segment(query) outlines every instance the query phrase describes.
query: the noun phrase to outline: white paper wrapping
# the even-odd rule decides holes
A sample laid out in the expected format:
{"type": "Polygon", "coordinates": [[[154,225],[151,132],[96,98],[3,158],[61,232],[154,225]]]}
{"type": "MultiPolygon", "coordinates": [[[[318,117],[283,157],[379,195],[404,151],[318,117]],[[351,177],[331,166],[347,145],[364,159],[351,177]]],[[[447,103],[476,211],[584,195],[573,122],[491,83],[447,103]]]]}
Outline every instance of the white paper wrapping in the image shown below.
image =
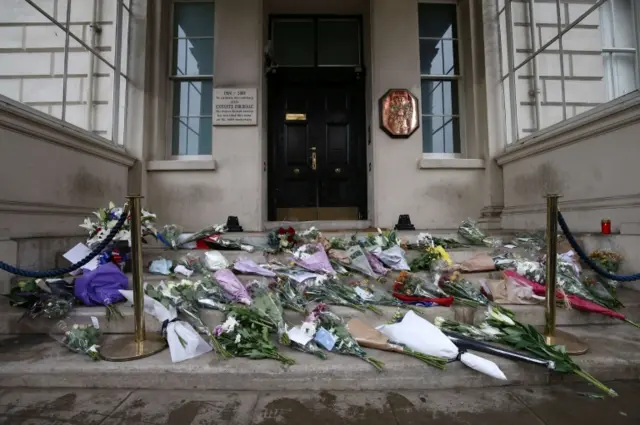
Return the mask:
{"type": "MultiPolygon", "coordinates": [[[[170,322],[177,317],[176,309],[172,307],[168,309],[159,302],[146,295],[144,297],[144,309],[145,313],[152,315],[162,324],[165,320],[169,321],[166,331],[166,336],[169,347],[171,358],[174,363],[190,359],[212,351],[212,347],[195,331],[191,325],[183,321],[170,322]]],[[[120,293],[133,305],[133,291],[129,290],[120,290],[120,293]]]]}
{"type": "MultiPolygon", "coordinates": [[[[387,337],[391,341],[402,344],[414,351],[429,355],[444,357],[450,359],[455,359],[459,353],[458,347],[443,333],[437,327],[418,315],[412,311],[408,311],[403,318],[401,322],[388,325],[382,325],[376,328],[387,337]]],[[[465,353],[460,356],[461,362],[467,366],[498,379],[506,380],[506,377],[495,363],[491,361],[469,353],[465,353]]]]}

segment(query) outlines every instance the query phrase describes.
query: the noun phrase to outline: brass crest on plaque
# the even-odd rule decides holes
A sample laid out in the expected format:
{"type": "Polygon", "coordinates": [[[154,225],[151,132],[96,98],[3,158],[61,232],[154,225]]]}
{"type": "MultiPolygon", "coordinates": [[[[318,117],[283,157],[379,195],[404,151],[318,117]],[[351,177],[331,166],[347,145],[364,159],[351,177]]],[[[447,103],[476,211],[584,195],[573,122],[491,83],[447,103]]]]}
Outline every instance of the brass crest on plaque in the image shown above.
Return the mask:
{"type": "Polygon", "coordinates": [[[408,89],[390,89],[379,99],[380,119],[380,128],[393,138],[407,138],[413,134],[419,127],[420,123],[420,118],[417,99],[408,89]]]}

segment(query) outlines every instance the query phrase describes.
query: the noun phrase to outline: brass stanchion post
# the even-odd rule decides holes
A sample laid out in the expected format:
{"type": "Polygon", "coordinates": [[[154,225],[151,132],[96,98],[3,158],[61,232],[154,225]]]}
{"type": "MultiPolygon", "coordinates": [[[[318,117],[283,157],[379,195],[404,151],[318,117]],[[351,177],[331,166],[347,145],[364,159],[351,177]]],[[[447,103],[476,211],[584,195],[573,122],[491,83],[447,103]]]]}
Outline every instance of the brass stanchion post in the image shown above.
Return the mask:
{"type": "Polygon", "coordinates": [[[153,334],[149,336],[145,335],[144,308],[143,267],[142,247],[141,196],[128,196],[129,208],[131,219],[131,254],[133,281],[134,319],[134,339],[129,335],[124,335],[113,339],[100,350],[100,354],[103,359],[110,361],[130,361],[150,356],[164,350],[167,344],[164,338],[160,335],[153,334]]]}
{"type": "Polygon", "coordinates": [[[573,335],[556,329],[556,293],[557,271],[557,243],[558,221],[558,198],[561,196],[557,194],[548,194],[546,197],[547,201],[546,252],[546,283],[545,306],[545,319],[544,334],[547,344],[554,345],[564,345],[568,354],[577,355],[586,353],[589,347],[573,335]]]}

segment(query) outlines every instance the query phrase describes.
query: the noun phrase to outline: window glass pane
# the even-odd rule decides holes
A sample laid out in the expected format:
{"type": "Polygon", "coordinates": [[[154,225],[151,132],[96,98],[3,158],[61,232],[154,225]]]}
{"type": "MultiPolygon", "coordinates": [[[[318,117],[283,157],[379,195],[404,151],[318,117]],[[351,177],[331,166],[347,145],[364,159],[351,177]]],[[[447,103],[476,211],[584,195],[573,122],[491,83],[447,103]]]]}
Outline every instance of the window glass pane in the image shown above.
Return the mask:
{"type": "Polygon", "coordinates": [[[420,66],[422,75],[458,75],[457,52],[457,41],[449,40],[420,39],[420,66]]]}
{"type": "Polygon", "coordinates": [[[213,39],[178,39],[174,41],[174,75],[184,76],[189,75],[213,75],[213,39]]]}
{"type": "Polygon", "coordinates": [[[210,81],[176,81],[174,92],[174,116],[189,117],[208,116],[212,116],[212,103],[213,83],[210,81]]]}
{"type": "Polygon", "coordinates": [[[458,115],[458,93],[456,81],[436,80],[423,80],[421,85],[422,95],[422,115],[458,115]]]}
{"type": "Polygon", "coordinates": [[[175,3],[174,33],[174,37],[182,38],[203,37],[213,37],[214,19],[214,3],[175,3]]]}
{"type": "Polygon", "coordinates": [[[355,66],[360,65],[360,53],[359,22],[356,20],[318,20],[318,64],[321,65],[355,66]]]}
{"type": "Polygon", "coordinates": [[[277,20],[273,26],[273,44],[274,54],[276,61],[279,66],[314,66],[315,62],[315,53],[314,42],[315,38],[314,29],[314,25],[312,20],[277,20]]]}
{"type": "Polygon", "coordinates": [[[460,153],[460,148],[459,119],[455,117],[446,117],[422,116],[423,140],[423,152],[428,153],[460,153]]]}
{"type": "Polygon", "coordinates": [[[419,37],[425,37],[438,39],[449,38],[457,38],[456,6],[452,4],[427,4],[423,3],[419,5],[419,37]]]}
{"type": "Polygon", "coordinates": [[[173,119],[173,132],[172,151],[173,155],[210,155],[212,150],[212,121],[211,117],[193,118],[182,117],[173,119]]]}

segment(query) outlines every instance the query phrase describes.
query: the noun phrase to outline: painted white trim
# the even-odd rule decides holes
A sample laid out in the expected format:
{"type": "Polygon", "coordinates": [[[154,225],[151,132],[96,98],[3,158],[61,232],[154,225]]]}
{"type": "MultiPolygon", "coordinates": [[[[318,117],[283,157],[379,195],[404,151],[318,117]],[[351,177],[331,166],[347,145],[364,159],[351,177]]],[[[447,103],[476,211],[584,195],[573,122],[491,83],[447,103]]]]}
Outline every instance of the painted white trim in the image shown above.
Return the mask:
{"type": "MultiPolygon", "coordinates": [[[[559,201],[559,206],[562,211],[578,211],[601,210],[636,208],[640,207],[640,193],[634,194],[592,198],[562,201],[559,201]]],[[[533,214],[541,213],[546,211],[546,204],[543,202],[535,204],[519,205],[504,207],[502,211],[502,217],[514,215],[533,214]]]]}
{"type": "Polygon", "coordinates": [[[507,147],[504,153],[496,156],[497,163],[501,166],[525,158],[587,139],[597,135],[610,132],[622,127],[640,121],[640,91],[637,90],[615,100],[601,105],[589,111],[556,124],[523,139],[518,142],[507,147]]]}
{"type": "Polygon", "coordinates": [[[425,156],[418,161],[418,168],[421,169],[485,169],[485,160],[483,159],[448,158],[432,158],[425,156]]]}
{"type": "Polygon", "coordinates": [[[55,215],[86,216],[91,215],[98,208],[92,207],[46,203],[42,203],[4,200],[0,200],[0,213],[9,213],[35,215],[55,215]]]}
{"type": "Polygon", "coordinates": [[[91,134],[85,130],[36,110],[0,94],[0,128],[6,128],[16,132],[32,136],[51,143],[69,148],[76,151],[82,152],[129,167],[133,166],[136,161],[134,157],[127,153],[126,149],[96,135],[91,134]]]}
{"type": "Polygon", "coordinates": [[[212,171],[216,170],[216,161],[211,158],[209,159],[179,160],[155,160],[147,162],[147,171],[212,171]]]}

